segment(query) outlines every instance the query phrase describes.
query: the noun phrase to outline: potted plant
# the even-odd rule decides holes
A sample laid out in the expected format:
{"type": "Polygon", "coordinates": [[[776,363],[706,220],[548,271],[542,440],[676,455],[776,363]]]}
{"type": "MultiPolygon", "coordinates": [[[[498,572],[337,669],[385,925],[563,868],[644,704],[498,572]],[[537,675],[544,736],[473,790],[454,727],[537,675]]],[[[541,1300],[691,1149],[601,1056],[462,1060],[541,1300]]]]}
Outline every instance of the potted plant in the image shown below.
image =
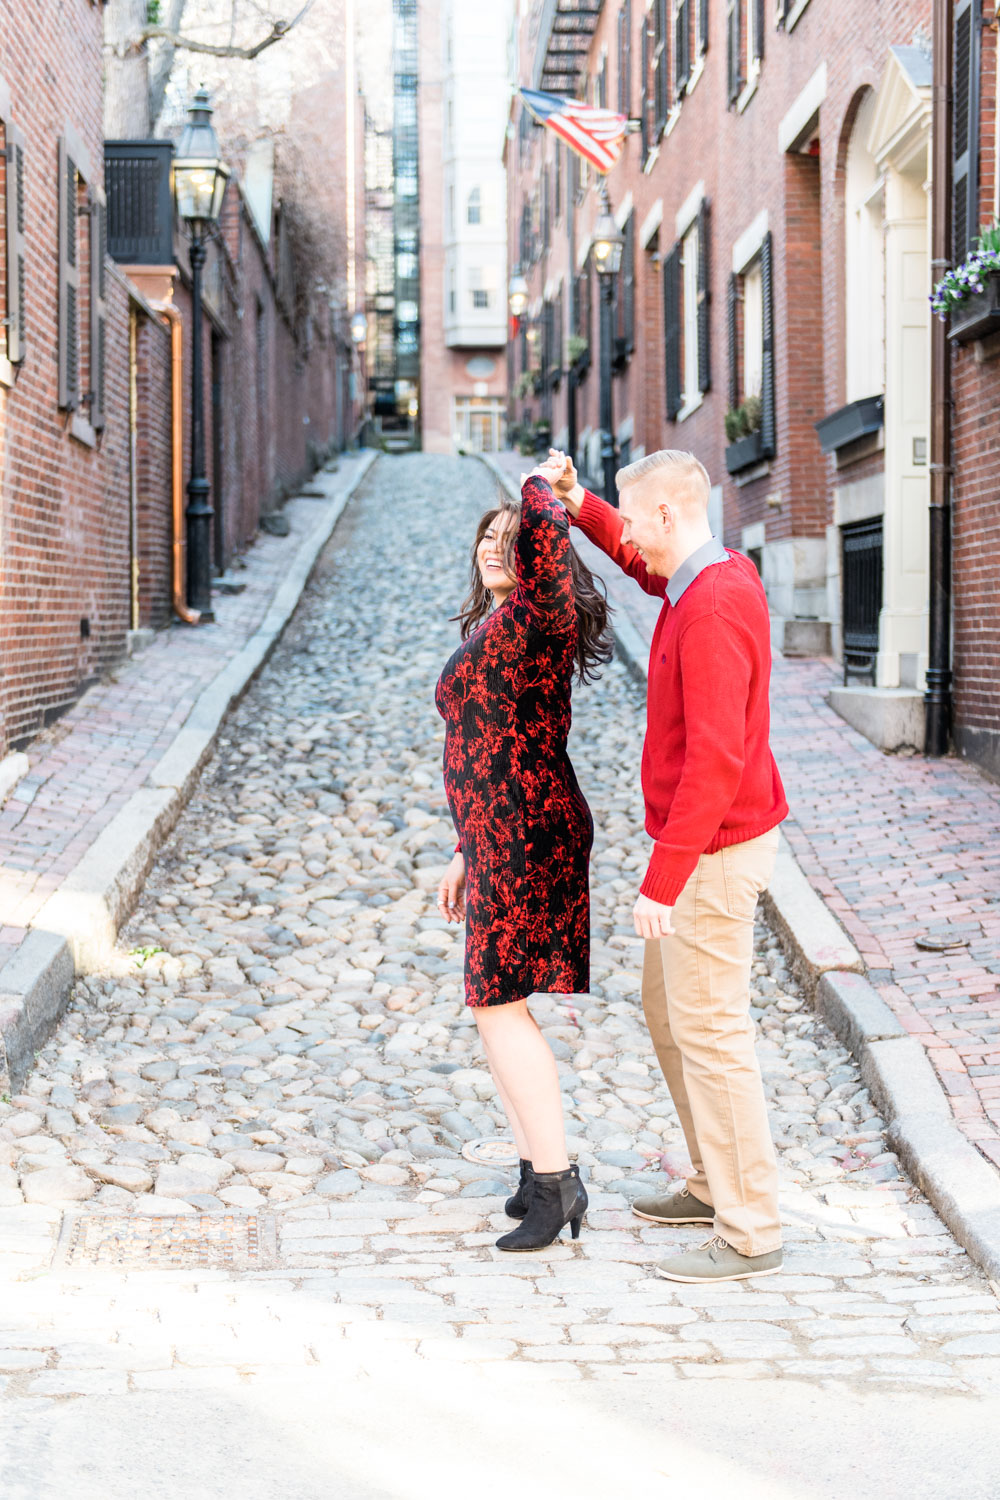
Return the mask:
{"type": "Polygon", "coordinates": [[[526,370],[520,375],[515,383],[513,390],[514,397],[519,400],[523,400],[533,393],[534,387],[534,377],[532,372],[526,370]]]}
{"type": "Polygon", "coordinates": [[[567,342],[567,353],[569,365],[574,369],[581,370],[589,366],[590,360],[589,344],[586,338],[576,334],[571,334],[567,342]]]}
{"type": "Polygon", "coordinates": [[[947,272],[936,285],[930,299],[933,311],[943,320],[950,320],[949,337],[958,344],[968,343],[1000,330],[1000,222],[983,228],[974,251],[960,265],[947,272]]]}
{"type": "Polygon", "coordinates": [[[728,440],[725,457],[728,473],[734,473],[760,460],[763,456],[761,429],[763,410],[761,398],[751,394],[738,406],[727,411],[724,419],[726,436],[728,440]]]}

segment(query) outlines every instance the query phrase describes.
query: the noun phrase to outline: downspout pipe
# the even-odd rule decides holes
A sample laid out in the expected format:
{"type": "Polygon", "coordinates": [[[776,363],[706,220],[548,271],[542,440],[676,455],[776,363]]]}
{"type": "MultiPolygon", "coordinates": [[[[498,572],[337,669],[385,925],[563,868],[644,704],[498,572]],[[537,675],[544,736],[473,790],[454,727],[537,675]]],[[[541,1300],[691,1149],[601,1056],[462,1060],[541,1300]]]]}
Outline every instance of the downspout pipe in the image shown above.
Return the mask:
{"type": "MultiPolygon", "coordinates": [[[[951,358],[947,324],[936,316],[931,319],[931,408],[929,540],[929,638],[925,696],[925,754],[933,758],[945,755],[949,747],[952,714],[951,625],[952,590],[951,559],[952,487],[953,476],[951,358]]],[[[932,279],[935,283],[951,265],[952,144],[954,0],[934,0],[933,21],[932,127],[932,279]]]]}
{"type": "Polygon", "coordinates": [[[186,531],[183,471],[183,326],[181,313],[172,302],[153,303],[154,308],[169,326],[171,334],[171,356],[172,502],[172,602],[175,613],[187,624],[197,625],[201,617],[199,611],[189,608],[186,601],[186,531]]]}

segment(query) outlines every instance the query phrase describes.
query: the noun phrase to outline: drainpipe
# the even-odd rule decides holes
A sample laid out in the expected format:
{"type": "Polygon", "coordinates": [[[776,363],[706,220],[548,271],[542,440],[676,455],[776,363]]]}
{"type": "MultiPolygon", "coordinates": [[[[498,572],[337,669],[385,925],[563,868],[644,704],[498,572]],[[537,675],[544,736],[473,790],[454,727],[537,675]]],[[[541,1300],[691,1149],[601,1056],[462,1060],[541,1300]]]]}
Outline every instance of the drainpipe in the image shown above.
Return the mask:
{"type": "Polygon", "coordinates": [[[172,491],[172,600],[174,611],[186,623],[194,625],[200,621],[200,613],[188,607],[186,600],[186,532],[183,472],[183,326],[180,311],[170,302],[161,302],[152,304],[170,326],[171,335],[172,491]]]}
{"type": "Polygon", "coordinates": [[[139,589],[138,498],[137,457],[137,309],[130,302],[129,313],[129,518],[130,542],[130,630],[138,631],[140,622],[139,589]]]}
{"type": "MultiPolygon", "coordinates": [[[[931,409],[930,464],[929,638],[925,696],[925,755],[937,757],[948,752],[952,712],[950,642],[951,586],[952,422],[951,356],[946,323],[934,315],[931,321],[931,409]]],[[[953,0],[935,0],[933,15],[932,144],[932,279],[936,282],[951,265],[953,0]]]]}

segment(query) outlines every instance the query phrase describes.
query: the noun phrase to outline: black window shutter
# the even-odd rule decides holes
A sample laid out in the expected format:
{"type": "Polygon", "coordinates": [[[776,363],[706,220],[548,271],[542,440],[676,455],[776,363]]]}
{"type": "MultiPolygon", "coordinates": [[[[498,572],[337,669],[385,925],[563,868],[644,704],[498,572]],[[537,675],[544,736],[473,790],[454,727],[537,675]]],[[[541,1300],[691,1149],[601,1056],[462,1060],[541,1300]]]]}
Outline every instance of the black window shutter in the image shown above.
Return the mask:
{"type": "Polygon", "coordinates": [[[731,273],[728,284],[727,319],[729,365],[729,408],[734,411],[741,405],[741,392],[739,350],[738,306],[740,297],[740,279],[736,273],[731,273]]]}
{"type": "Polygon", "coordinates": [[[7,243],[7,319],[6,356],[11,364],[21,364],[25,357],[25,266],[25,137],[17,126],[8,120],[5,124],[6,134],[6,193],[5,208],[7,243]]]}
{"type": "Polygon", "coordinates": [[[668,420],[675,421],[682,404],[681,355],[681,267],[682,247],[678,241],[664,260],[663,274],[666,413],[668,420]]]}
{"type": "Polygon", "coordinates": [[[700,53],[706,52],[709,44],[709,6],[710,0],[700,0],[699,15],[699,29],[698,44],[700,53]]]}
{"type": "Polygon", "coordinates": [[[773,268],[773,240],[770,231],[765,235],[761,251],[762,310],[763,333],[761,405],[761,450],[765,457],[774,454],[776,442],[774,327],[773,268]]]}
{"type": "Polygon", "coordinates": [[[733,104],[738,98],[743,86],[742,55],[741,44],[742,0],[728,0],[727,21],[727,71],[729,104],[733,104]]]}
{"type": "Polygon", "coordinates": [[[953,262],[958,265],[970,253],[978,234],[978,194],[981,0],[956,0],[954,24],[953,138],[953,262]]]}
{"type": "Polygon", "coordinates": [[[669,31],[667,9],[668,0],[654,0],[653,11],[655,22],[653,69],[654,119],[654,141],[658,140],[666,123],[669,111],[669,56],[668,41],[669,31]]]}
{"type": "Polygon", "coordinates": [[[631,112],[631,0],[623,0],[618,18],[618,112],[628,116],[631,112]]]}
{"type": "Polygon", "coordinates": [[[698,355],[698,387],[700,392],[705,393],[711,388],[710,269],[711,265],[710,224],[710,202],[706,198],[701,205],[698,221],[697,327],[698,355]]]}
{"type": "Polygon", "coordinates": [[[754,22],[753,55],[756,60],[762,59],[764,55],[766,19],[766,0],[749,0],[755,5],[754,22]]]}
{"type": "Polygon", "coordinates": [[[624,225],[624,244],[622,250],[622,259],[616,286],[616,362],[625,363],[634,350],[635,344],[635,221],[633,212],[624,225]]]}
{"type": "Polygon", "coordinates": [[[779,26],[784,26],[790,7],[790,0],[777,0],[776,15],[776,19],[779,26]]]}
{"type": "Polygon", "coordinates": [[[642,158],[645,163],[651,147],[650,114],[651,103],[649,89],[650,57],[650,34],[648,17],[644,17],[642,22],[640,63],[641,71],[641,95],[640,106],[642,158]]]}
{"type": "Polygon", "coordinates": [[[105,195],[102,189],[96,187],[91,190],[93,199],[90,221],[89,290],[90,318],[90,376],[91,384],[90,421],[95,430],[100,431],[106,426],[105,407],[106,363],[106,278],[107,224],[105,195]]]}
{"type": "Polygon", "coordinates": [[[674,53],[676,97],[680,98],[686,88],[690,75],[690,15],[689,0],[678,0],[675,15],[674,53]]]}
{"type": "Polygon", "coordinates": [[[78,297],[79,293],[79,269],[77,251],[77,167],[69,154],[65,138],[60,137],[58,147],[59,224],[58,235],[58,404],[61,409],[77,410],[80,394],[78,297]]]}

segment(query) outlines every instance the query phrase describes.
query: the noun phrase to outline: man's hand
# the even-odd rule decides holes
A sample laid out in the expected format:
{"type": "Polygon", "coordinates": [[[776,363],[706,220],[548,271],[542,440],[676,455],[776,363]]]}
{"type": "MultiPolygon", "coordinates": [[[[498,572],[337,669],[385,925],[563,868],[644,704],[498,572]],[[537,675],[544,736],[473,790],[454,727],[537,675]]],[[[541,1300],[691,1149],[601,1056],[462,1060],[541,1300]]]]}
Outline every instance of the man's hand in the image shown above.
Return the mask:
{"type": "Polygon", "coordinates": [[[542,477],[558,495],[558,486],[562,483],[566,461],[563,455],[557,454],[554,450],[550,450],[548,458],[534,468],[529,477],[542,477]]]}
{"type": "Polygon", "coordinates": [[[559,475],[554,482],[550,480],[555,494],[565,505],[572,516],[578,516],[584,497],[584,487],[579,483],[576,469],[570,457],[560,450],[550,449],[546,465],[558,465],[560,469],[559,475]]]}
{"type": "Polygon", "coordinates": [[[673,935],[674,931],[671,922],[673,908],[656,902],[640,893],[634,908],[634,922],[636,934],[641,937],[650,940],[673,935]]]}

